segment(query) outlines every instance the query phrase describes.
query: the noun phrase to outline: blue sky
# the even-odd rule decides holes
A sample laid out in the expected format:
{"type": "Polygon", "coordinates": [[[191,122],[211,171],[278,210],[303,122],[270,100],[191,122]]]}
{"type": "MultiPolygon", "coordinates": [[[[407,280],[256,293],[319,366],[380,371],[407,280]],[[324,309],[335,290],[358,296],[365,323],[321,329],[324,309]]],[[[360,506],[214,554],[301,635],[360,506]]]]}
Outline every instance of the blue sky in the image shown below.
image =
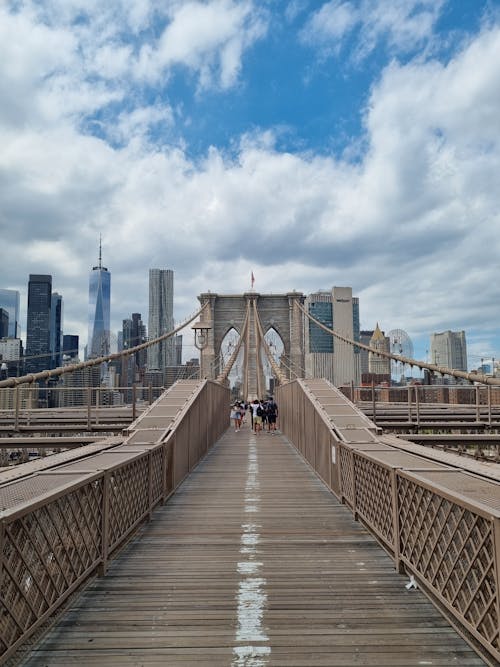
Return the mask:
{"type": "Polygon", "coordinates": [[[22,291],[24,332],[28,273],[52,273],[54,289],[65,297],[65,333],[78,333],[85,344],[89,269],[96,263],[99,236],[102,232],[104,261],[112,273],[112,329],[134,311],[146,317],[148,268],[172,268],[175,272],[175,314],[178,321],[196,309],[199,292],[238,293],[248,288],[251,270],[261,292],[311,291],[349,284],[359,298],[362,328],[405,329],[414,340],[417,358],[425,358],[431,331],[466,330],[471,368],[483,357],[500,356],[498,263],[500,220],[500,2],[496,0],[116,0],[8,0],[0,6],[0,225],[2,248],[0,286],[22,291]]]}

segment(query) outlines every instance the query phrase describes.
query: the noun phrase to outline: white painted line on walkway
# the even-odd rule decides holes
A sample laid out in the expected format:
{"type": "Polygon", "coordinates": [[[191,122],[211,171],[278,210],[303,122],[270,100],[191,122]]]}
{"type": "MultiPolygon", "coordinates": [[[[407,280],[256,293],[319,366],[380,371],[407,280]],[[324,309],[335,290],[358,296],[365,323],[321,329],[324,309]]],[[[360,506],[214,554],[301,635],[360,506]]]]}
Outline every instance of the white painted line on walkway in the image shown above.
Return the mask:
{"type": "MultiPolygon", "coordinates": [[[[242,531],[240,552],[244,560],[240,561],[237,565],[237,570],[241,577],[237,597],[237,624],[236,641],[239,645],[234,647],[232,667],[264,667],[271,652],[270,646],[263,644],[269,640],[263,623],[264,612],[267,605],[266,579],[260,576],[263,563],[256,559],[260,537],[259,532],[260,524],[255,521],[242,523],[242,531]],[[245,642],[242,646],[239,642],[245,642]]],[[[255,437],[251,435],[249,449],[244,513],[258,515],[260,508],[259,484],[258,473],[259,469],[255,437]]]]}

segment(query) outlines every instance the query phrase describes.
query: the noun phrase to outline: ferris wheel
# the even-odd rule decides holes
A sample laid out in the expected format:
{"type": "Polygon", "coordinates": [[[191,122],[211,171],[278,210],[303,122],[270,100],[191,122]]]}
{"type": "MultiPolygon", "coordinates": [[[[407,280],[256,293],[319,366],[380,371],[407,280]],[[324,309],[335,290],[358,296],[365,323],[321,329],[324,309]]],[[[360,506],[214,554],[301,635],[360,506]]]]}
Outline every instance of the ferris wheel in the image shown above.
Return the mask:
{"type": "MultiPolygon", "coordinates": [[[[390,341],[390,352],[393,354],[409,358],[413,358],[414,350],[412,341],[407,332],[401,329],[392,329],[387,335],[390,341]]],[[[396,380],[400,380],[404,375],[404,364],[400,361],[391,359],[391,377],[396,380]]]]}

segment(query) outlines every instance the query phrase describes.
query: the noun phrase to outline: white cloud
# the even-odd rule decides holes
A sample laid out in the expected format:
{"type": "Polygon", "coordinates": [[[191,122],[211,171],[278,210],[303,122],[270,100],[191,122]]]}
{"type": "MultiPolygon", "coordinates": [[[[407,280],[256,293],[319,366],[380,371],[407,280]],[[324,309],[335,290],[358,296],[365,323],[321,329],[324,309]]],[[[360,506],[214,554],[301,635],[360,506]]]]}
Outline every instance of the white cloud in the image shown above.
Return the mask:
{"type": "MultiPolygon", "coordinates": [[[[66,297],[67,323],[81,322],[84,343],[88,271],[96,260],[99,232],[103,234],[104,261],[111,271],[114,327],[131,312],[147,313],[147,268],[167,265],[176,271],[176,315],[180,318],[196,309],[196,294],[206,290],[236,292],[247,289],[251,269],[261,291],[311,290],[350,283],[361,300],[362,326],[371,327],[377,320],[385,330],[401,327],[421,336],[435,330],[483,326],[490,334],[498,319],[491,306],[500,301],[500,290],[492,267],[499,255],[500,194],[496,182],[500,167],[500,29],[485,30],[449,63],[416,62],[388,67],[372,90],[364,119],[367,151],[356,164],[333,158],[279,152],[271,130],[246,134],[231,158],[214,146],[203,159],[192,159],[175,142],[152,142],[152,131],[169,134],[176,116],[168,104],[134,99],[114,117],[113,134],[107,125],[99,138],[81,133],[81,118],[125,93],[134,50],[116,41],[100,42],[93,62],[103,78],[87,81],[85,65],[78,59],[80,36],[68,28],[37,24],[31,14],[3,14],[0,24],[6,26],[0,44],[0,89],[20,94],[18,114],[10,102],[0,108],[0,225],[3,243],[10,251],[2,256],[2,274],[9,277],[9,286],[25,291],[29,272],[54,273],[54,287],[66,297]],[[16,28],[24,50],[19,56],[10,32],[16,28]],[[61,43],[60,53],[46,54],[42,44],[61,43]]],[[[193,25],[195,3],[170,4],[171,17],[146,58],[159,73],[179,62],[223,87],[235,83],[245,50],[262,28],[252,12],[252,4],[223,1],[205,3],[206,12],[222,11],[224,20],[214,26],[215,17],[197,27],[193,25]],[[180,43],[189,34],[191,50],[180,43]]],[[[74,21],[78,5],[74,3],[66,21],[74,21]]],[[[148,19],[138,12],[136,26],[148,19]]]]}
{"type": "MultiPolygon", "coordinates": [[[[160,6],[149,3],[112,0],[108,3],[76,0],[48,0],[44,3],[26,2],[21,11],[0,7],[0,123],[21,126],[26,123],[39,127],[49,123],[56,124],[69,116],[91,116],[126,98],[129,103],[141,108],[145,104],[137,98],[136,82],[147,85],[167,82],[174,67],[186,67],[202,89],[212,87],[227,89],[237,83],[245,52],[267,32],[264,13],[256,8],[252,0],[169,1],[160,6]]],[[[105,122],[115,123],[112,114],[104,114],[105,122]]]]}
{"type": "Polygon", "coordinates": [[[215,84],[226,89],[235,83],[241,66],[241,58],[243,51],[264,35],[266,30],[266,23],[250,1],[236,2],[232,0],[215,0],[205,3],[193,0],[176,6],[170,16],[170,20],[157,43],[152,45],[148,44],[143,47],[135,70],[137,77],[155,81],[171,67],[181,64],[199,75],[202,88],[215,84]]]}
{"type": "Polygon", "coordinates": [[[365,0],[355,3],[350,0],[331,0],[324,4],[310,16],[301,33],[301,37],[304,42],[315,46],[327,54],[331,52],[338,54],[348,38],[354,34],[356,42],[353,52],[353,59],[360,60],[366,58],[380,42],[386,43],[390,51],[406,53],[418,46],[425,44],[432,36],[435,24],[441,12],[445,0],[365,0]]]}

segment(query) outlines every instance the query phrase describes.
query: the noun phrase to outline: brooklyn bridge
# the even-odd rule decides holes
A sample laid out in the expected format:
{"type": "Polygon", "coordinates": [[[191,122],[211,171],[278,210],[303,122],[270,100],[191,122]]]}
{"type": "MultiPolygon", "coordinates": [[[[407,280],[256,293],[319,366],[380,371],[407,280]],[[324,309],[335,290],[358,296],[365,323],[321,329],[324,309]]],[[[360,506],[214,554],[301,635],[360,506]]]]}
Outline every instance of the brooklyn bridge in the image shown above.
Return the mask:
{"type": "Polygon", "coordinates": [[[0,382],[6,408],[0,412],[0,446],[5,450],[54,452],[0,471],[0,645],[2,665],[211,665],[215,666],[496,665],[500,660],[500,379],[446,368],[380,350],[370,351],[439,376],[457,378],[463,399],[446,402],[437,387],[408,386],[397,391],[336,385],[323,378],[307,377],[304,367],[304,331],[308,318],[334,338],[337,351],[370,348],[308,315],[300,294],[264,295],[251,292],[240,295],[201,294],[199,310],[179,327],[137,347],[65,367],[0,382]],[[45,380],[120,359],[170,337],[191,324],[200,352],[200,378],[179,381],[158,395],[129,392],[126,406],[106,407],[99,403],[99,387],[88,387],[88,405],[69,409],[40,409],[28,399],[45,380]],[[237,360],[242,369],[241,398],[252,400],[266,395],[265,363],[271,369],[278,412],[278,431],[253,431],[248,415],[239,432],[230,427],[230,374],[237,360]],[[277,359],[267,335],[271,329],[280,337],[284,353],[277,359]],[[236,332],[231,354],[222,355],[222,345],[229,330],[236,332]]]}

